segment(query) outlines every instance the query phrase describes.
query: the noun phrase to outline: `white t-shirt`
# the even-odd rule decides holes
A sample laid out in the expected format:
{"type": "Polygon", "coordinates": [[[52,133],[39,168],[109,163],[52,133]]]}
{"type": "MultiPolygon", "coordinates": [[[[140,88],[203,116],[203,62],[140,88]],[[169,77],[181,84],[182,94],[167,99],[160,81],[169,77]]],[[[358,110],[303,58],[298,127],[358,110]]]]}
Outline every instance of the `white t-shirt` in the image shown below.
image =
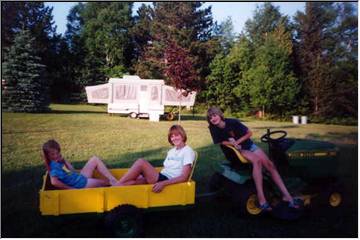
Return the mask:
{"type": "Polygon", "coordinates": [[[189,146],[185,145],[184,147],[178,150],[174,147],[168,151],[167,156],[164,162],[164,167],[161,172],[161,174],[162,174],[170,179],[173,178],[180,176],[182,172],[184,166],[188,164],[193,164],[195,157],[195,153],[189,146]]]}

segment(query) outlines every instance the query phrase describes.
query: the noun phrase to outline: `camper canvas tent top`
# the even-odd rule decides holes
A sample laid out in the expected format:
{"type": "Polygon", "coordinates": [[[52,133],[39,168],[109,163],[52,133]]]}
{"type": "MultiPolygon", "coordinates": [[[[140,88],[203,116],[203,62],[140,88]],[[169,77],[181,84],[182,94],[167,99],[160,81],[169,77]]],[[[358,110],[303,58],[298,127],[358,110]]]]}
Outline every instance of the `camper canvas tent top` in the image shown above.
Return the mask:
{"type": "Polygon", "coordinates": [[[189,107],[194,105],[196,92],[191,92],[185,98],[179,89],[177,90],[170,86],[165,85],[164,80],[145,79],[141,79],[137,76],[124,75],[123,78],[110,78],[108,83],[99,85],[85,87],[88,101],[88,103],[108,103],[108,113],[116,113],[129,114],[132,118],[141,115],[149,116],[150,120],[157,121],[159,120],[160,115],[164,114],[164,106],[185,106],[189,107]]]}

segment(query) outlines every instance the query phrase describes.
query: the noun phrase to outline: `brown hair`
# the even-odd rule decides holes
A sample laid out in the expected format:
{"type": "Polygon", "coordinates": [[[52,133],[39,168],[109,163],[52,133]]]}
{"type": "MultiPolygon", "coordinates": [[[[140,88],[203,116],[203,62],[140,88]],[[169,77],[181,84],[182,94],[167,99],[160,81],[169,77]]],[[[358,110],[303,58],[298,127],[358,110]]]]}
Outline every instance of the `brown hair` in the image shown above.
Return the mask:
{"type": "Polygon", "coordinates": [[[48,156],[50,149],[54,149],[58,151],[59,152],[61,151],[60,144],[53,139],[52,139],[50,140],[49,140],[45,143],[44,143],[42,147],[43,155],[43,159],[44,159],[47,170],[50,171],[50,160],[48,156]]]}
{"type": "Polygon", "coordinates": [[[170,127],[168,134],[168,141],[172,146],[173,144],[171,140],[171,135],[174,134],[179,134],[181,135],[184,142],[185,144],[187,140],[187,136],[185,131],[182,126],[178,125],[174,125],[170,127]]]}
{"type": "Polygon", "coordinates": [[[211,116],[215,114],[219,116],[220,116],[220,117],[223,121],[225,120],[223,112],[219,109],[221,108],[215,107],[210,107],[207,112],[207,120],[209,124],[211,124],[210,120],[211,116]]]}

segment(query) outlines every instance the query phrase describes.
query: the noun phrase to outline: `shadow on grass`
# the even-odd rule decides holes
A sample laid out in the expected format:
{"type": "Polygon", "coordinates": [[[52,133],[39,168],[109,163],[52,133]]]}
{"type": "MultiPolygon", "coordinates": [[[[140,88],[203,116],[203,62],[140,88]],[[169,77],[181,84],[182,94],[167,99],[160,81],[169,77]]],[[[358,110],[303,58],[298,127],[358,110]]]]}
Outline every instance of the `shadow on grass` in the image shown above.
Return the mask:
{"type": "MultiPolygon", "coordinates": [[[[357,192],[357,149],[352,145],[339,145],[341,154],[339,156],[343,173],[348,176],[346,184],[352,191],[345,197],[349,204],[339,208],[337,212],[319,209],[314,209],[311,214],[295,222],[289,222],[279,221],[269,217],[250,218],[237,214],[231,206],[228,201],[213,202],[203,205],[197,205],[191,210],[175,212],[169,211],[145,215],[145,237],[357,237],[357,192]]],[[[46,168],[42,165],[32,167],[25,167],[21,170],[7,171],[2,173],[2,232],[2,237],[108,237],[109,233],[102,224],[104,214],[82,214],[53,217],[45,217],[40,215],[38,194],[42,184],[42,177],[46,168]]],[[[196,184],[197,192],[204,192],[218,162],[225,159],[219,147],[215,145],[210,145],[195,149],[199,155],[194,177],[196,184]]],[[[128,167],[139,157],[150,159],[151,163],[157,166],[161,166],[166,153],[169,148],[158,148],[140,152],[125,153],[113,159],[105,159],[105,163],[117,162],[110,167],[128,167]],[[162,160],[158,158],[159,153],[163,156],[162,160]]],[[[75,164],[84,166],[85,161],[75,164]]]]}
{"type": "Polygon", "coordinates": [[[352,132],[345,134],[346,133],[329,132],[325,134],[309,134],[304,138],[311,139],[320,140],[327,139],[328,141],[337,142],[341,142],[349,144],[357,144],[358,142],[358,133],[356,132],[352,132]]]}
{"type": "Polygon", "coordinates": [[[251,127],[254,129],[267,129],[276,130],[274,129],[278,130],[285,129],[293,128],[297,128],[300,126],[292,125],[285,125],[281,126],[276,126],[278,127],[271,126],[255,127],[251,127]]]}
{"type": "Polygon", "coordinates": [[[108,113],[105,110],[104,112],[98,111],[93,111],[89,110],[89,111],[84,110],[80,111],[76,110],[50,110],[52,111],[46,113],[51,114],[55,114],[53,113],[58,114],[104,114],[104,115],[108,113]]]}

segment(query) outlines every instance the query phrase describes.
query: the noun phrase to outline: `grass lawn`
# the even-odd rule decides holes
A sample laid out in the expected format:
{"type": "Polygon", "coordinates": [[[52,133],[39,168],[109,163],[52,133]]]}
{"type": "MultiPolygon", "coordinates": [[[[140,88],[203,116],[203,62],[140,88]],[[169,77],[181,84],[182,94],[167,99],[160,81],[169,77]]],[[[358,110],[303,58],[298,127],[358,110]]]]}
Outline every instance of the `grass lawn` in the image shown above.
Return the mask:
{"type": "MultiPolygon", "coordinates": [[[[170,146],[167,140],[167,129],[178,121],[151,122],[146,119],[136,120],[118,116],[108,116],[105,106],[73,105],[63,105],[53,104],[51,114],[2,113],[2,237],[104,237],[108,236],[101,223],[103,214],[87,214],[58,217],[44,217],[40,216],[38,194],[45,168],[40,157],[40,150],[43,143],[49,139],[54,138],[61,144],[63,156],[71,161],[76,168],[81,168],[88,158],[94,155],[101,157],[109,167],[129,167],[139,156],[150,160],[155,166],[160,166],[170,146]]],[[[192,210],[154,213],[145,215],[145,237],[357,237],[358,208],[357,203],[357,171],[358,131],[357,126],[345,126],[314,124],[294,125],[290,122],[258,121],[244,119],[245,124],[254,131],[254,141],[266,150],[266,145],[259,143],[260,136],[265,133],[267,128],[287,130],[289,137],[324,140],[334,142],[340,149],[338,173],[344,181],[349,194],[345,196],[344,205],[332,211],[325,211],[321,209],[314,209],[296,222],[284,222],[269,217],[255,218],[247,218],[234,213],[230,205],[225,202],[213,202],[197,205],[192,210]]],[[[224,160],[222,153],[212,142],[204,116],[184,115],[181,123],[187,132],[189,145],[199,153],[199,159],[194,178],[197,184],[197,192],[206,192],[208,181],[218,163],[224,160]]]]}

